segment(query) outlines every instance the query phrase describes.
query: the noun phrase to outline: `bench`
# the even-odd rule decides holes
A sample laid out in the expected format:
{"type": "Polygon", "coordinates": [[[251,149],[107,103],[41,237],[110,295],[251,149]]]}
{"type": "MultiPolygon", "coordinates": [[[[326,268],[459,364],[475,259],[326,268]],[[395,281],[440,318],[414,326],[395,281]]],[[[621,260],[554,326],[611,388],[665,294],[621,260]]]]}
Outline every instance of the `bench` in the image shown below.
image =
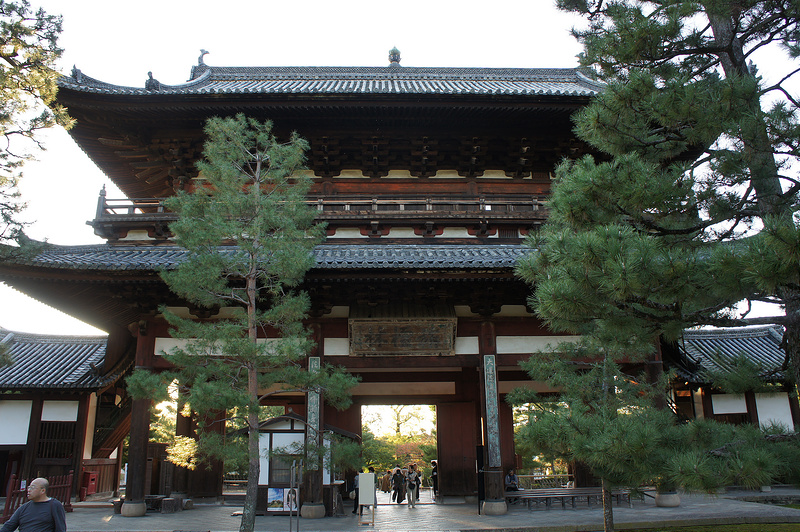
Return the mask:
{"type": "MultiPolygon", "coordinates": [[[[568,500],[575,509],[577,501],[585,499],[589,507],[592,507],[593,500],[602,501],[602,487],[585,487],[583,488],[552,488],[512,491],[505,492],[505,496],[506,500],[512,502],[516,500],[526,503],[529,509],[532,509],[534,502],[537,508],[540,503],[544,502],[546,508],[551,509],[553,500],[560,501],[562,509],[566,507],[568,500]]],[[[624,489],[615,489],[611,491],[612,500],[615,498],[618,504],[626,500],[631,505],[630,490],[624,489]]]]}

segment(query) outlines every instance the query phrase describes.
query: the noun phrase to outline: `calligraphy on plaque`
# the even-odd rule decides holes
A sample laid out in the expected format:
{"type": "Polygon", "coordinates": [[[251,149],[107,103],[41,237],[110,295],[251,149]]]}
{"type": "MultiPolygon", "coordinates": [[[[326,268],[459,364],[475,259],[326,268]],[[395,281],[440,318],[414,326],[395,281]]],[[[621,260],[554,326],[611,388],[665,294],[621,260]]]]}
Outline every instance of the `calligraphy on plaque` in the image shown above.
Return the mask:
{"type": "Polygon", "coordinates": [[[351,319],[349,323],[350,345],[350,355],[455,355],[456,318],[427,318],[425,319],[351,319]]]}

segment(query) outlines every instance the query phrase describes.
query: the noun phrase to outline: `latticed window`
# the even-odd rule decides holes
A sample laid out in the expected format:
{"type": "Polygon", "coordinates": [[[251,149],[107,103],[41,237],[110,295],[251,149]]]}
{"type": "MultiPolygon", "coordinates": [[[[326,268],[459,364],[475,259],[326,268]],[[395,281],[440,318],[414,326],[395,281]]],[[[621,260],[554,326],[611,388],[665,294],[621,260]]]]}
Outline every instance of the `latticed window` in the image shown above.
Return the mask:
{"type": "Polygon", "coordinates": [[[38,444],[37,455],[38,458],[50,458],[69,459],[73,456],[75,442],[76,422],[46,421],[42,421],[40,428],[40,436],[38,444]]]}
{"type": "Polygon", "coordinates": [[[274,456],[270,459],[269,482],[271,486],[289,486],[291,479],[291,468],[293,460],[296,460],[296,464],[299,464],[301,460],[301,456],[297,455],[284,455],[282,456],[274,456]]]}

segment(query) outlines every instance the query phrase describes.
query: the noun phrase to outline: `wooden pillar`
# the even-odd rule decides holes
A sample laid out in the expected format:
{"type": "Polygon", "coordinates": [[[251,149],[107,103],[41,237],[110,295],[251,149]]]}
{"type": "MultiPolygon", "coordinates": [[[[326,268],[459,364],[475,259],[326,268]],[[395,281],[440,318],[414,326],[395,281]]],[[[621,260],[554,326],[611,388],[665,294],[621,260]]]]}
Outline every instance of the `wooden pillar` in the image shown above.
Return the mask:
{"type": "Polygon", "coordinates": [[[783,386],[786,391],[789,403],[793,423],[793,427],[796,432],[799,426],[800,428],[800,404],[798,403],[797,388],[794,384],[787,384],[783,386]]]}
{"type": "Polygon", "coordinates": [[[71,490],[71,496],[77,496],[83,474],[83,462],[85,445],[87,438],[92,439],[94,434],[87,433],[88,425],[89,410],[92,405],[91,394],[87,394],[79,397],[79,406],[77,418],[76,434],[73,455],[73,463],[70,469],[74,472],[73,483],[71,490]]]}
{"type": "Polygon", "coordinates": [[[747,411],[748,421],[752,424],[758,426],[759,424],[759,420],[756,399],[754,391],[748,391],[744,394],[747,411]]]}
{"type": "MultiPolygon", "coordinates": [[[[307,518],[321,518],[325,516],[325,509],[323,501],[323,466],[316,452],[306,453],[305,476],[304,474],[305,494],[301,509],[301,516],[307,518]]],[[[318,448],[324,444],[323,437],[322,409],[321,404],[322,399],[319,393],[308,391],[306,407],[306,447],[312,449],[318,448]]],[[[320,371],[321,357],[313,356],[308,358],[308,371],[311,373],[320,371]]],[[[319,327],[315,327],[314,331],[319,333],[319,327]]],[[[318,347],[321,342],[317,339],[318,347]]]]}
{"type": "Polygon", "coordinates": [[[499,401],[496,360],[496,335],[494,323],[487,320],[481,324],[479,340],[479,352],[482,364],[481,369],[482,378],[480,383],[481,387],[484,439],[486,459],[484,466],[485,492],[485,502],[482,511],[488,515],[501,515],[507,513],[507,507],[504,495],[501,445],[500,440],[499,401]]]}
{"type": "MultiPolygon", "coordinates": [[[[192,429],[192,420],[191,415],[187,416],[182,413],[185,406],[185,401],[179,396],[177,404],[176,423],[175,431],[176,436],[189,437],[194,437],[194,432],[192,429]]],[[[183,467],[175,466],[173,476],[172,493],[167,496],[176,497],[187,498],[189,490],[188,486],[189,470],[183,467]]]]}
{"type": "Polygon", "coordinates": [[[31,414],[28,433],[26,450],[30,450],[33,452],[25,452],[19,478],[26,479],[30,479],[41,476],[38,471],[34,471],[36,455],[39,445],[41,422],[43,407],[43,400],[41,396],[35,396],[32,401],[31,414]]]}
{"type": "Polygon", "coordinates": [[[701,388],[701,393],[703,416],[704,419],[714,419],[713,406],[710,390],[706,387],[701,388]]]}
{"type": "MultiPolygon", "coordinates": [[[[144,516],[146,512],[146,507],[144,501],[147,466],[147,447],[149,439],[149,431],[151,399],[138,399],[131,402],[131,426],[129,439],[128,462],[128,477],[127,475],[125,501],[122,507],[122,515],[131,517],[144,516]]],[[[148,321],[141,321],[137,331],[137,343],[135,359],[135,369],[152,370],[155,344],[155,337],[148,321]]]]}

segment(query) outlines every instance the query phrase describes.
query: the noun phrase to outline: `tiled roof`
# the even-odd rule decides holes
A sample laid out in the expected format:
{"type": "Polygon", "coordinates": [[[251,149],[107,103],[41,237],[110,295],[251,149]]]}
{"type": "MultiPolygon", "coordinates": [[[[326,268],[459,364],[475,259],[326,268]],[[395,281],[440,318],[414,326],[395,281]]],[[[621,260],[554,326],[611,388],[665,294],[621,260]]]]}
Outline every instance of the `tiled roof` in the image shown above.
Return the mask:
{"type": "Polygon", "coordinates": [[[379,67],[215,67],[202,64],[192,68],[192,79],[181,85],[165,85],[152,79],[146,80],[144,88],[114,85],[90,77],[75,69],[70,76],[61,76],[58,86],[72,90],[102,94],[130,95],[201,94],[295,94],[316,95],[385,94],[568,96],[591,96],[602,90],[602,85],[592,80],[577,69],[467,68],[401,67],[397,66],[379,67]]]}
{"type": "Polygon", "coordinates": [[[0,342],[8,347],[13,363],[9,366],[0,367],[0,391],[46,389],[73,390],[96,390],[120,375],[101,375],[106,351],[107,336],[66,336],[44,335],[14,332],[0,328],[0,342]]]}
{"type": "MultiPolygon", "coordinates": [[[[513,268],[519,258],[530,249],[522,245],[354,245],[325,244],[315,247],[316,269],[385,269],[408,268],[453,269],[478,268],[513,268]]],[[[173,267],[179,263],[187,252],[182,248],[175,246],[126,246],[93,245],[89,246],[52,246],[33,259],[33,264],[40,267],[63,268],[78,270],[111,270],[150,271],[173,267]]]]}
{"type": "Polygon", "coordinates": [[[742,328],[689,330],[684,331],[683,340],[678,346],[685,361],[676,368],[681,376],[693,382],[704,382],[705,371],[717,372],[729,370],[733,361],[743,354],[766,371],[763,377],[773,380],[782,376],[781,369],[785,355],[780,346],[783,334],[782,328],[775,326],[762,326],[742,328]]]}

